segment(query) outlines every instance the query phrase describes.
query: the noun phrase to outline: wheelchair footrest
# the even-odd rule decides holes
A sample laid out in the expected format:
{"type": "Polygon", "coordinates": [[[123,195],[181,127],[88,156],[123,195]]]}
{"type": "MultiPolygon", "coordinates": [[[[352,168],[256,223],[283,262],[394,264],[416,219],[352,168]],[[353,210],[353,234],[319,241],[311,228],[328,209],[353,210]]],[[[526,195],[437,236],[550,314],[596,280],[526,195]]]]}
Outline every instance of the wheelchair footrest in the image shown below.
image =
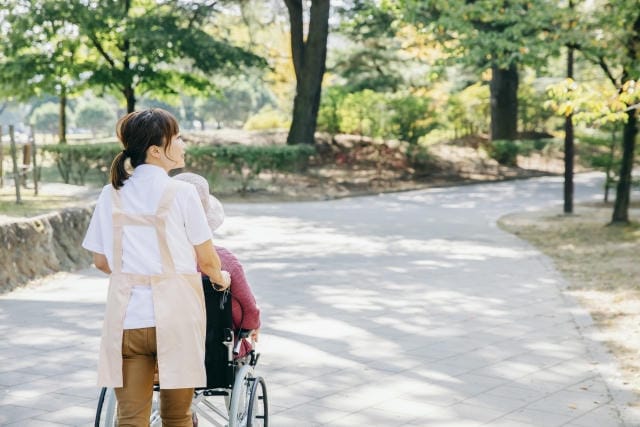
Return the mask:
{"type": "Polygon", "coordinates": [[[205,396],[229,396],[229,392],[225,390],[218,390],[212,389],[214,390],[204,390],[202,394],[205,396]]]}

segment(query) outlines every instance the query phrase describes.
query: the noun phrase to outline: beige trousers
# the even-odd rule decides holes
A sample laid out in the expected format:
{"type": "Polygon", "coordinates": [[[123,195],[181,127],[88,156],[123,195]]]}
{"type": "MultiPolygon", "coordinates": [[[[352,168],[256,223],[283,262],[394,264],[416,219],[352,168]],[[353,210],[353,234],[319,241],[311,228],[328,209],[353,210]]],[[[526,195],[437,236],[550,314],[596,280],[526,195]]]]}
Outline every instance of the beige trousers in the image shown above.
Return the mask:
{"type": "MultiPolygon", "coordinates": [[[[157,360],[156,328],[124,329],[122,345],[123,365],[123,387],[115,389],[118,405],[118,427],[148,427],[151,410],[154,378],[157,360]]],[[[160,389],[160,408],[163,427],[193,427],[190,407],[194,392],[194,388],[170,389],[160,389]]]]}

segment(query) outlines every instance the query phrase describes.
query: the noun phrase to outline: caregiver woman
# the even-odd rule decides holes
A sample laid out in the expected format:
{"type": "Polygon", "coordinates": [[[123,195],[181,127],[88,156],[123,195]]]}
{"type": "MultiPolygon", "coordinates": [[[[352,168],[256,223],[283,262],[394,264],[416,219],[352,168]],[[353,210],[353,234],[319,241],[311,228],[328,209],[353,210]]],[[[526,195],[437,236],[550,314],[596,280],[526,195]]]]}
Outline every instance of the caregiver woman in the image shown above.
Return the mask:
{"type": "Polygon", "coordinates": [[[204,363],[206,320],[201,279],[197,266],[223,288],[229,286],[228,273],[220,271],[220,261],[214,249],[211,232],[195,187],[190,184],[170,179],[168,172],[173,169],[184,167],[184,144],[180,137],[178,123],[170,113],[159,108],[129,113],[118,121],[116,131],[125,149],[115,157],[111,167],[111,184],[104,187],[100,195],[82,246],[91,251],[97,268],[110,275],[110,280],[99,357],[98,386],[114,387],[118,403],[118,426],[149,426],[155,366],[158,365],[163,426],[192,426],[190,407],[194,387],[206,386],[204,363]],[[125,168],[126,158],[134,169],[131,176],[125,168]]]}

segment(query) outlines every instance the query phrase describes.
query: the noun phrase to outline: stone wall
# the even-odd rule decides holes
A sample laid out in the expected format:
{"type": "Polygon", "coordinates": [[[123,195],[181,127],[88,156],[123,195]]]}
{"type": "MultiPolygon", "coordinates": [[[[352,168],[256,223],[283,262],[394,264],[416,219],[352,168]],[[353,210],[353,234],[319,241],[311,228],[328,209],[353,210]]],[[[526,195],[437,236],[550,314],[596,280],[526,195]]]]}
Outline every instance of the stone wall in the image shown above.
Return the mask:
{"type": "Polygon", "coordinates": [[[72,208],[11,223],[0,224],[0,294],[35,279],[60,271],[68,271],[88,267],[92,261],[91,254],[80,246],[89,223],[93,209],[93,205],[83,208],[72,208]]]}

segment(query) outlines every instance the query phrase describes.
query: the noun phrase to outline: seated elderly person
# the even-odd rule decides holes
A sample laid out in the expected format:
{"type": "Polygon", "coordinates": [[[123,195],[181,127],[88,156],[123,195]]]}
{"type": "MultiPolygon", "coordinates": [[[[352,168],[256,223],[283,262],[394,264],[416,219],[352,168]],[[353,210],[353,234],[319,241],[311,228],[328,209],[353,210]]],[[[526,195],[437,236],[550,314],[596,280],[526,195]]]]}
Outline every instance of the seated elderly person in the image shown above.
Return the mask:
{"type": "MultiPolygon", "coordinates": [[[[260,323],[260,311],[252,291],[246,279],[242,265],[231,251],[216,245],[216,250],[221,262],[221,269],[229,272],[231,280],[230,291],[232,298],[232,322],[234,330],[245,329],[251,329],[250,339],[258,342],[260,323]]],[[[221,226],[224,220],[224,211],[221,203],[209,193],[209,185],[205,177],[192,173],[181,173],[172,178],[190,183],[195,186],[206,214],[209,226],[213,232],[221,226]]],[[[237,357],[242,357],[251,349],[251,345],[244,340],[237,357]]]]}

